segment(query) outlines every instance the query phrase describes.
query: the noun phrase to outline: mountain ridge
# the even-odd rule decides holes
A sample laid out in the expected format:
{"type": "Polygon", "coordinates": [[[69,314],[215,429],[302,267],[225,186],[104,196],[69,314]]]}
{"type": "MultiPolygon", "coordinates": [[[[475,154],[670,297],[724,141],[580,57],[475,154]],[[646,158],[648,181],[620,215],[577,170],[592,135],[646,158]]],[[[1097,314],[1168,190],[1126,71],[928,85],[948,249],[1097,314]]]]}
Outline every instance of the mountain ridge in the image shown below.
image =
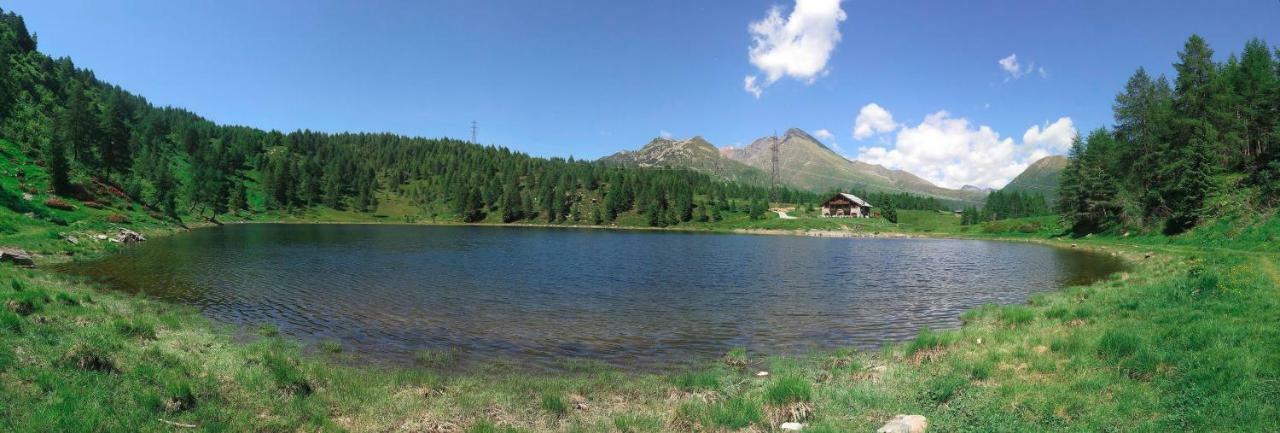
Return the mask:
{"type": "Polygon", "coordinates": [[[1002,188],[1001,191],[1014,192],[1032,192],[1042,194],[1048,202],[1052,203],[1056,201],[1058,184],[1060,177],[1068,162],[1066,156],[1052,155],[1040,159],[1034,162],[1002,188]]]}

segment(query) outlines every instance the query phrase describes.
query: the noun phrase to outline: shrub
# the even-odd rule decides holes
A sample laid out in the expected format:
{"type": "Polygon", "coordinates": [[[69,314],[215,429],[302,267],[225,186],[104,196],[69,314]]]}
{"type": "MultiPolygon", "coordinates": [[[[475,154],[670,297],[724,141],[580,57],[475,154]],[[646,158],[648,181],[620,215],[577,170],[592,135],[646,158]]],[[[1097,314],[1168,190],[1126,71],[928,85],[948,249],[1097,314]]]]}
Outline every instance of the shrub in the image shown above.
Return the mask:
{"type": "Polygon", "coordinates": [[[129,224],[133,221],[127,215],[119,214],[115,214],[113,213],[107,217],[107,221],[111,223],[122,224],[129,224]]]}
{"type": "Polygon", "coordinates": [[[43,204],[47,207],[67,211],[71,211],[75,210],[75,206],[58,197],[54,196],[48,198],[43,201],[43,204]]]}
{"type": "Polygon", "coordinates": [[[797,377],[783,377],[774,382],[766,391],[765,396],[766,400],[771,403],[779,406],[795,402],[809,401],[811,397],[811,385],[806,381],[797,377]]]}

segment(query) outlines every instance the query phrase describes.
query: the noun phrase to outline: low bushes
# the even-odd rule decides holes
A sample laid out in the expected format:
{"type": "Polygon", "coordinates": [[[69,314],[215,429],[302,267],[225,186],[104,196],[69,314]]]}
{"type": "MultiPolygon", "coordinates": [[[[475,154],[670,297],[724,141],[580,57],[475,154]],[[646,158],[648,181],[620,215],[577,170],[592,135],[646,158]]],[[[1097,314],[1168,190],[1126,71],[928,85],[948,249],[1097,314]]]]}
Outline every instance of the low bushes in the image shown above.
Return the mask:
{"type": "Polygon", "coordinates": [[[56,196],[51,196],[43,201],[44,206],[55,209],[66,211],[73,211],[77,208],[75,206],[56,196]]]}

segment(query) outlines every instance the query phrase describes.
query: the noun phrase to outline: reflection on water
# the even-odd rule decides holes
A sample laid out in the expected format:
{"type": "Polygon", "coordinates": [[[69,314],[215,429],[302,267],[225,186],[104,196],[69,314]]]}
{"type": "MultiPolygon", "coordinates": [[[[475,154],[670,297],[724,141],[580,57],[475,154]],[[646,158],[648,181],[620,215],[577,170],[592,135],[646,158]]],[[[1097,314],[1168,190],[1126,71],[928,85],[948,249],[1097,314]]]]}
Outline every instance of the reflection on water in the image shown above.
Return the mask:
{"type": "Polygon", "coordinates": [[[519,228],[328,225],[235,225],[158,239],[103,260],[67,265],[65,271],[90,276],[117,289],[196,306],[213,319],[238,324],[275,324],[286,334],[310,341],[340,339],[349,351],[373,359],[399,361],[422,349],[460,349],[468,359],[511,358],[533,365],[546,365],[561,357],[586,357],[625,366],[658,367],[721,354],[738,345],[759,353],[780,354],[847,346],[867,348],[913,336],[922,327],[956,327],[961,311],[986,303],[1021,303],[1033,292],[1089,282],[1121,269],[1111,257],[1029,244],[963,240],[854,239],[519,228]]]}

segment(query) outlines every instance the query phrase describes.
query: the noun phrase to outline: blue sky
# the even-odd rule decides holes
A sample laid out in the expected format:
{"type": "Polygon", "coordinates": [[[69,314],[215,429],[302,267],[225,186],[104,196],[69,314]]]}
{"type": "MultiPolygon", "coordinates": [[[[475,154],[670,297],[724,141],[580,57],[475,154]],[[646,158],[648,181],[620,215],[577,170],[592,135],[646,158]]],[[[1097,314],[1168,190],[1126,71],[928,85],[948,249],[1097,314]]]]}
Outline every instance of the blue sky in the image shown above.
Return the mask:
{"type": "Polygon", "coordinates": [[[1062,1],[866,2],[833,0],[582,2],[525,1],[345,2],[319,1],[89,1],[17,0],[2,6],[23,15],[47,54],[72,57],[76,63],[159,104],[185,107],[218,122],[284,130],[387,131],[411,135],[468,137],[471,120],[480,122],[480,141],[543,156],[600,157],[621,149],[637,148],[659,134],[701,135],[717,145],[745,144],[758,137],[795,126],[816,133],[847,156],[909,170],[941,184],[999,186],[1040,154],[1059,153],[1071,133],[1111,124],[1111,100],[1137,66],[1167,74],[1186,36],[1199,32],[1223,58],[1255,36],[1280,45],[1280,1],[1062,1]],[[756,76],[759,97],[743,86],[749,76],[756,76]],[[866,113],[859,139],[853,136],[859,113],[866,113]]]}

